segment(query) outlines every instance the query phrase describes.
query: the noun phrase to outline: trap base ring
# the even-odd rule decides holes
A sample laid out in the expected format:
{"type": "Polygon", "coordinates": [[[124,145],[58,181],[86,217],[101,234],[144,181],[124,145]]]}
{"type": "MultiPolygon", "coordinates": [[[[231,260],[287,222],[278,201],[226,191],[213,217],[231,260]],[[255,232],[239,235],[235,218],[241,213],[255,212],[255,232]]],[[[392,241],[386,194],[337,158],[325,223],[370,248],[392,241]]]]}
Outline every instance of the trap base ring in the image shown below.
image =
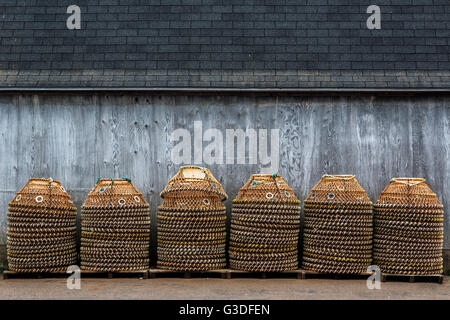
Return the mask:
{"type": "Polygon", "coordinates": [[[40,195],[36,197],[35,200],[38,204],[39,203],[43,202],[44,199],[42,195],[41,197],[40,195]]]}

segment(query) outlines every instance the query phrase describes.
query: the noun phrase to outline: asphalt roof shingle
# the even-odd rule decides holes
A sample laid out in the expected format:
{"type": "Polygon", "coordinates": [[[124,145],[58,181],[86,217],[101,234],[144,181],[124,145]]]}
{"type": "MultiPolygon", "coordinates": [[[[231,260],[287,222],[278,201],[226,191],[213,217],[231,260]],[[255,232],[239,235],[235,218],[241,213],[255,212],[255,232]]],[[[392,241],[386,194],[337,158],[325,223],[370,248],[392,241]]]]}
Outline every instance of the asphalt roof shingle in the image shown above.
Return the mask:
{"type": "Polygon", "coordinates": [[[263,1],[211,0],[69,0],[1,0],[0,9],[0,88],[27,87],[32,88],[71,87],[244,88],[450,88],[450,2],[446,0],[381,0],[377,2],[381,9],[381,30],[369,30],[366,26],[368,1],[344,0],[267,0],[263,1]],[[67,30],[67,7],[76,3],[81,9],[81,30],[67,30]]]}

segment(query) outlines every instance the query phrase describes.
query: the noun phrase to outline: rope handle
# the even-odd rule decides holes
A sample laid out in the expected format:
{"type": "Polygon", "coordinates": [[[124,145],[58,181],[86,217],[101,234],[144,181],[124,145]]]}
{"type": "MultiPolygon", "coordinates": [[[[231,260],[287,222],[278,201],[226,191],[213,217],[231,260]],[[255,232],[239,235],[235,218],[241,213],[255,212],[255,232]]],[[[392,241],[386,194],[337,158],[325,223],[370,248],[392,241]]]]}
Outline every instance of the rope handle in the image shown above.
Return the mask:
{"type": "MultiPolygon", "coordinates": [[[[184,171],[187,167],[188,170],[189,168],[201,170],[205,175],[205,180],[212,181],[213,181],[210,177],[208,173],[204,167],[194,165],[190,165],[188,166],[184,166],[180,168],[181,170],[181,174],[183,178],[187,178],[184,175],[184,171]]],[[[189,178],[192,179],[197,179],[198,181],[198,178],[189,178]]]]}
{"type": "Polygon", "coordinates": [[[110,202],[111,207],[113,204],[113,198],[112,200],[114,191],[113,187],[114,183],[114,178],[112,177],[108,178],[111,179],[112,183],[111,181],[111,187],[110,200],[109,198],[110,202]]]}
{"type": "Polygon", "coordinates": [[[328,178],[336,180],[341,180],[345,181],[354,179],[355,177],[355,175],[333,175],[325,174],[321,177],[324,178],[328,178]]]}
{"type": "Polygon", "coordinates": [[[185,169],[186,168],[194,168],[199,169],[203,172],[205,172],[205,168],[200,166],[192,165],[188,165],[190,166],[185,166],[181,167],[182,173],[185,169]]]}
{"type": "Polygon", "coordinates": [[[52,186],[53,180],[51,177],[47,180],[49,181],[48,185],[49,195],[49,203],[48,207],[51,207],[52,205],[52,186]]]}
{"type": "Polygon", "coordinates": [[[401,183],[404,184],[408,186],[414,186],[419,184],[425,182],[425,179],[421,178],[410,178],[412,179],[406,178],[393,178],[392,177],[391,182],[401,183]],[[418,181],[414,181],[410,182],[409,181],[409,180],[413,180],[413,179],[418,181]],[[408,181],[404,181],[399,179],[404,179],[408,180],[408,181]]]}
{"type": "Polygon", "coordinates": [[[283,195],[281,189],[280,189],[276,180],[276,179],[278,176],[278,174],[277,173],[273,173],[272,176],[272,177],[275,181],[275,184],[278,192],[281,197],[281,199],[283,195]]]}
{"type": "MultiPolygon", "coordinates": [[[[119,179],[125,180],[129,182],[131,182],[133,181],[129,178],[123,177],[119,179]]],[[[116,180],[112,177],[109,177],[110,181],[111,179],[111,184],[113,185],[115,181],[116,180]]],[[[97,182],[96,180],[96,184],[98,184],[100,180],[104,179],[102,177],[98,177],[97,182]]]]}

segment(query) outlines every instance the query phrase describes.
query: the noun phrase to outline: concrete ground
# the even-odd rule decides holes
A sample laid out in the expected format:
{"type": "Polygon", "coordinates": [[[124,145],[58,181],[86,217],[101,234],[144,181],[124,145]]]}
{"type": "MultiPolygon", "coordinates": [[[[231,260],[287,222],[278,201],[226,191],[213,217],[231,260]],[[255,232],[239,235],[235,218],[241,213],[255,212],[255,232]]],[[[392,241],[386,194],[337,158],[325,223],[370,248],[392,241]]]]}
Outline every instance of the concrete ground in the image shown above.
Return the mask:
{"type": "Polygon", "coordinates": [[[443,284],[429,283],[387,282],[381,283],[381,290],[371,290],[367,289],[365,280],[343,280],[315,279],[302,280],[290,279],[203,279],[199,278],[189,279],[160,278],[152,279],[132,279],[128,278],[108,279],[101,279],[87,278],[81,279],[81,290],[68,290],[66,284],[66,279],[62,278],[50,279],[16,279],[0,280],[0,299],[180,299],[184,300],[195,299],[217,299],[221,300],[234,299],[352,299],[443,299],[450,300],[450,278],[446,277],[443,284]]]}

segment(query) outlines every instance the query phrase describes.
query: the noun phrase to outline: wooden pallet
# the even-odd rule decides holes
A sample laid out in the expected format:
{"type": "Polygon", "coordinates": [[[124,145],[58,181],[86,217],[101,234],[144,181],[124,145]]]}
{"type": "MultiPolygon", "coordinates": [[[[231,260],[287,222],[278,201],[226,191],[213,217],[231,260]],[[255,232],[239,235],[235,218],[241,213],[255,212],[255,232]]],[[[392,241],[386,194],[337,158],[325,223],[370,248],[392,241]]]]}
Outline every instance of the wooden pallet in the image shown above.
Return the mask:
{"type": "Polygon", "coordinates": [[[301,279],[315,278],[316,279],[320,278],[329,279],[366,279],[370,276],[374,274],[370,272],[366,272],[355,274],[342,274],[328,273],[324,273],[308,270],[302,270],[304,269],[300,270],[301,275],[301,279]]]}
{"type": "Polygon", "coordinates": [[[81,274],[88,277],[99,278],[105,278],[105,277],[109,279],[116,278],[139,278],[148,279],[149,274],[147,270],[129,271],[117,271],[111,272],[99,271],[95,271],[81,270],[81,274]]]}
{"type": "Polygon", "coordinates": [[[185,278],[200,277],[220,277],[224,279],[241,278],[259,278],[263,279],[270,278],[284,278],[293,276],[298,279],[302,278],[301,277],[300,270],[287,271],[283,272],[251,272],[235,270],[225,269],[207,271],[199,272],[184,272],[161,269],[150,269],[149,274],[151,278],[162,277],[181,277],[185,278]]]}
{"type": "Polygon", "coordinates": [[[227,275],[229,270],[225,269],[214,270],[206,271],[199,271],[189,272],[177,271],[162,269],[150,269],[148,272],[150,278],[165,277],[178,278],[182,277],[188,279],[194,277],[205,277],[203,278],[212,277],[220,277],[224,279],[229,277],[227,275]]]}
{"type": "Polygon", "coordinates": [[[42,272],[30,273],[18,272],[6,270],[4,270],[3,273],[3,279],[22,278],[32,278],[36,279],[49,278],[56,278],[67,277],[71,275],[65,272],[42,272]]]}
{"type": "Polygon", "coordinates": [[[302,279],[301,274],[301,270],[294,270],[278,272],[254,272],[235,270],[228,270],[228,272],[227,279],[236,278],[259,278],[263,279],[270,278],[291,278],[302,279]]]}
{"type": "Polygon", "coordinates": [[[381,281],[383,282],[392,281],[407,281],[411,283],[418,282],[436,282],[440,284],[444,284],[443,283],[444,276],[442,274],[430,275],[406,275],[394,274],[382,273],[381,277],[381,281]]]}
{"type": "MultiPolygon", "coordinates": [[[[99,278],[108,278],[108,279],[124,277],[137,277],[147,279],[148,277],[148,271],[131,271],[109,272],[101,272],[81,270],[82,277],[83,276],[99,278]]],[[[37,279],[48,278],[66,278],[70,276],[70,273],[62,272],[47,272],[27,273],[17,272],[5,270],[3,273],[3,279],[20,278],[33,278],[37,279]]]]}

